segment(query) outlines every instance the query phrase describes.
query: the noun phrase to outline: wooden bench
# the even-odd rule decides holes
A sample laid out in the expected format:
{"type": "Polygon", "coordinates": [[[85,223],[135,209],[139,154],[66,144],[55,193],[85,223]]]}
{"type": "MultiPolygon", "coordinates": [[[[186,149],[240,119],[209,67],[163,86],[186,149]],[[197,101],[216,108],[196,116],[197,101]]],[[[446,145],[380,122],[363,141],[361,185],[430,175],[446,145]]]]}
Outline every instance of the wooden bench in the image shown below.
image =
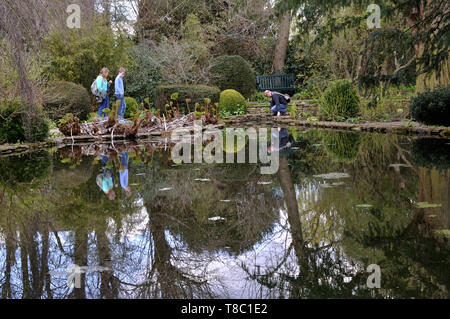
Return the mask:
{"type": "Polygon", "coordinates": [[[262,92],[263,91],[268,90],[273,91],[277,91],[283,93],[287,93],[294,94],[296,90],[295,83],[295,74],[281,74],[279,75],[260,75],[256,77],[258,91],[262,92]]]}

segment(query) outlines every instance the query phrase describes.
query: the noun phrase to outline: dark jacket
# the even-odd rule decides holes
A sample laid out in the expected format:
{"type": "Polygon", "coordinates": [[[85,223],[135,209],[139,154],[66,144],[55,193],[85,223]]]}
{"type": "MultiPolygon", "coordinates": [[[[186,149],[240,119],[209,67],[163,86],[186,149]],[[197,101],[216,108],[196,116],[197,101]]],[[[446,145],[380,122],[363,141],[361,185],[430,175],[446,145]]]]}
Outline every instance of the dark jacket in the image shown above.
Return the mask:
{"type": "Polygon", "coordinates": [[[275,106],[275,105],[277,106],[277,110],[280,110],[280,105],[285,105],[287,108],[288,102],[284,96],[284,95],[281,94],[276,92],[272,92],[272,98],[270,102],[271,107],[275,106]]]}

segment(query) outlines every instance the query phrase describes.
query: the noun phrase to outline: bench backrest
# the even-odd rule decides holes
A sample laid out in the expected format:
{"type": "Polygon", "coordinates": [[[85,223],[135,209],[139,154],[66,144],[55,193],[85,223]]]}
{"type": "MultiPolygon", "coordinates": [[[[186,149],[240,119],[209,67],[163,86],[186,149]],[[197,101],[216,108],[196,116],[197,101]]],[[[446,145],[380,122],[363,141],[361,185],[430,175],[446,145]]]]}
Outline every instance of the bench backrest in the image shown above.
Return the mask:
{"type": "Polygon", "coordinates": [[[279,75],[260,75],[256,77],[257,85],[259,91],[271,90],[272,91],[291,92],[295,92],[296,88],[295,87],[295,74],[281,74],[279,75]]]}

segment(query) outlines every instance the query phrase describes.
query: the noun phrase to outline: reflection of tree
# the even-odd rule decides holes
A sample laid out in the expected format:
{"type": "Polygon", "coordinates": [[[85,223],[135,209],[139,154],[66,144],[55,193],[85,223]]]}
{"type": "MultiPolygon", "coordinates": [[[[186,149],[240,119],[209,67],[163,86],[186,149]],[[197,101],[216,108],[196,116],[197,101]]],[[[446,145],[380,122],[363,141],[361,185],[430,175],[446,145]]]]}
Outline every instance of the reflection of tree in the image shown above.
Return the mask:
{"type": "Polygon", "coordinates": [[[298,269],[286,268],[282,270],[282,264],[275,266],[264,274],[258,273],[249,273],[252,279],[256,279],[258,283],[273,290],[278,290],[280,298],[286,295],[292,298],[307,298],[351,297],[356,292],[363,294],[358,288],[361,283],[361,277],[352,271],[352,263],[341,255],[339,251],[333,250],[330,244],[312,245],[304,240],[302,226],[296,193],[287,158],[283,155],[280,159],[279,178],[284,197],[292,242],[285,252],[286,256],[280,260],[285,264],[292,246],[293,248],[298,269]]]}

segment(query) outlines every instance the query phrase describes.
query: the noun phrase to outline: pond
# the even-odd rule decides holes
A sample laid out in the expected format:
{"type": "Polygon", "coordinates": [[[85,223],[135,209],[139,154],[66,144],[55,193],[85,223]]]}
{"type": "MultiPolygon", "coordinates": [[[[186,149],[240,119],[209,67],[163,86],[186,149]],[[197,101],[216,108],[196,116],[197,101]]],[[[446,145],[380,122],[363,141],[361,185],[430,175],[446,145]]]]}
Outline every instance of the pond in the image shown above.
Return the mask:
{"type": "Polygon", "coordinates": [[[283,128],[278,171],[274,174],[261,174],[261,163],[221,164],[214,163],[180,164],[172,159],[170,143],[163,139],[138,143],[77,145],[0,158],[0,296],[5,299],[30,298],[449,298],[450,270],[450,140],[378,134],[368,134],[283,128]]]}

